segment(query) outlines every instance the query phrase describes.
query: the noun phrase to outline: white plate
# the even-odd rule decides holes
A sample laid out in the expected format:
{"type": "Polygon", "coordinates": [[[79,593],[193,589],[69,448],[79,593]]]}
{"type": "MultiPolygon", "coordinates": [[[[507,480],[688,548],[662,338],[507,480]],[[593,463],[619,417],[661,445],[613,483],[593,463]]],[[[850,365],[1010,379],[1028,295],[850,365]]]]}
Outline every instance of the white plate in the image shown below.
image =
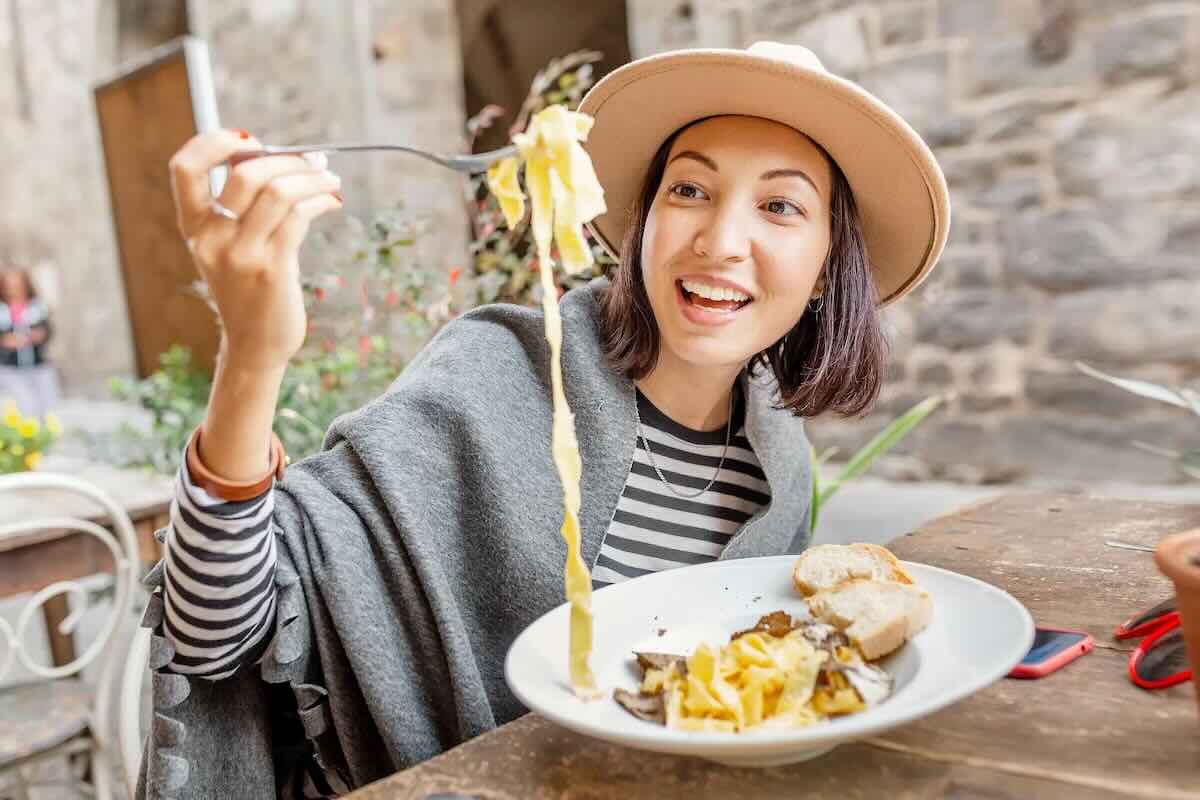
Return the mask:
{"type": "Polygon", "coordinates": [[[1026,654],[1034,638],[1034,624],[1027,610],[1008,594],[979,580],[930,566],[903,562],[916,583],[929,592],[935,605],[931,622],[924,631],[880,664],[896,679],[892,695],[874,708],[804,729],[734,734],[674,731],[633,717],[611,698],[615,687],[636,691],[641,676],[632,654],[635,650],[689,654],[700,643],[724,644],[732,632],[752,626],[762,614],[781,609],[797,615],[806,607],[790,582],[794,555],[721,561],[653,574],[594,592],[594,646],[591,663],[605,696],[589,703],[576,698],[569,687],[567,662],[568,608],[565,604],[543,615],[517,637],[506,656],[507,685],[527,707],[562,726],[586,735],[638,749],[694,756],[737,766],[771,766],[805,760],[820,755],[838,744],[875,734],[925,716],[999,680],[1026,654]]]}

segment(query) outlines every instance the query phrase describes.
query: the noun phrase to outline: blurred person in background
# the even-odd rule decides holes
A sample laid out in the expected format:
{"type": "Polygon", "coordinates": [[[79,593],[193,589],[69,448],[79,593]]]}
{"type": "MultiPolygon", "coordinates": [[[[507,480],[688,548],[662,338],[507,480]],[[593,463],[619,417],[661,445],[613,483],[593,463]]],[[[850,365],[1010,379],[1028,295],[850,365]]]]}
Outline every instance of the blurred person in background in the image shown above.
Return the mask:
{"type": "Polygon", "coordinates": [[[58,378],[54,367],[47,361],[46,346],[51,334],[48,308],[38,295],[28,270],[7,265],[0,265],[0,401],[12,400],[23,414],[41,417],[53,409],[58,400],[58,378]]]}

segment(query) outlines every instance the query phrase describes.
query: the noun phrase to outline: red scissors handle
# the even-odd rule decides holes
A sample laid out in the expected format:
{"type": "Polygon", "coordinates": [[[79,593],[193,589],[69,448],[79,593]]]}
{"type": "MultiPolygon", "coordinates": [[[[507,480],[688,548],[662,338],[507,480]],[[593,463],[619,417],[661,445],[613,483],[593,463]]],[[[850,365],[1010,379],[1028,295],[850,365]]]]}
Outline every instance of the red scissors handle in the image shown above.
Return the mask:
{"type": "Polygon", "coordinates": [[[1138,667],[1143,658],[1152,650],[1157,642],[1165,636],[1180,628],[1180,614],[1176,611],[1160,619],[1161,625],[1150,631],[1146,638],[1142,640],[1132,652],[1128,662],[1129,677],[1134,684],[1144,689],[1153,690],[1165,688],[1190,680],[1193,672],[1185,669],[1158,680],[1150,680],[1142,678],[1138,673],[1138,667]]]}
{"type": "Polygon", "coordinates": [[[1175,599],[1172,598],[1145,612],[1126,621],[1114,629],[1114,636],[1118,639],[1123,640],[1143,636],[1157,630],[1165,625],[1178,623],[1179,615],[1175,599]]]}

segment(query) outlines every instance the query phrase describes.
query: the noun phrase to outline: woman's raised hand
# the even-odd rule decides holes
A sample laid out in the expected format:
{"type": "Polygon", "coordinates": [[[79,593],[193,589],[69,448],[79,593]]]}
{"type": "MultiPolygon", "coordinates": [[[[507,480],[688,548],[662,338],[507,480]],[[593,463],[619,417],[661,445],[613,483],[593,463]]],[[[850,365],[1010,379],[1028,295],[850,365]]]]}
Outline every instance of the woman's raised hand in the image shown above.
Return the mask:
{"type": "Polygon", "coordinates": [[[298,252],[314,219],[342,207],[339,177],[327,170],[324,155],[258,157],[245,160],[232,167],[220,196],[213,201],[208,174],[239,151],[253,148],[258,142],[241,131],[221,130],[196,135],[170,159],[170,172],[179,228],[216,303],[224,327],[224,359],[242,370],[281,371],[305,340],[306,317],[299,277],[298,252]]]}

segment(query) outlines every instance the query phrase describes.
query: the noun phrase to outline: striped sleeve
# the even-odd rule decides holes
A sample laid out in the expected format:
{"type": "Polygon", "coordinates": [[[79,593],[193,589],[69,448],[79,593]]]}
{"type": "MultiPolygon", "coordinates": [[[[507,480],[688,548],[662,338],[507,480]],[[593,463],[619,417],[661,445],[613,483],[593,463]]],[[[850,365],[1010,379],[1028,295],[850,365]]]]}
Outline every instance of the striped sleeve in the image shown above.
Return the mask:
{"type": "Polygon", "coordinates": [[[165,607],[164,632],[176,651],[170,666],[174,672],[218,680],[233,675],[238,667],[257,660],[274,631],[276,550],[271,521],[274,503],[273,488],[252,500],[233,502],[215,498],[193,483],[185,463],[178,472],[165,549],[164,582],[165,607]]]}

